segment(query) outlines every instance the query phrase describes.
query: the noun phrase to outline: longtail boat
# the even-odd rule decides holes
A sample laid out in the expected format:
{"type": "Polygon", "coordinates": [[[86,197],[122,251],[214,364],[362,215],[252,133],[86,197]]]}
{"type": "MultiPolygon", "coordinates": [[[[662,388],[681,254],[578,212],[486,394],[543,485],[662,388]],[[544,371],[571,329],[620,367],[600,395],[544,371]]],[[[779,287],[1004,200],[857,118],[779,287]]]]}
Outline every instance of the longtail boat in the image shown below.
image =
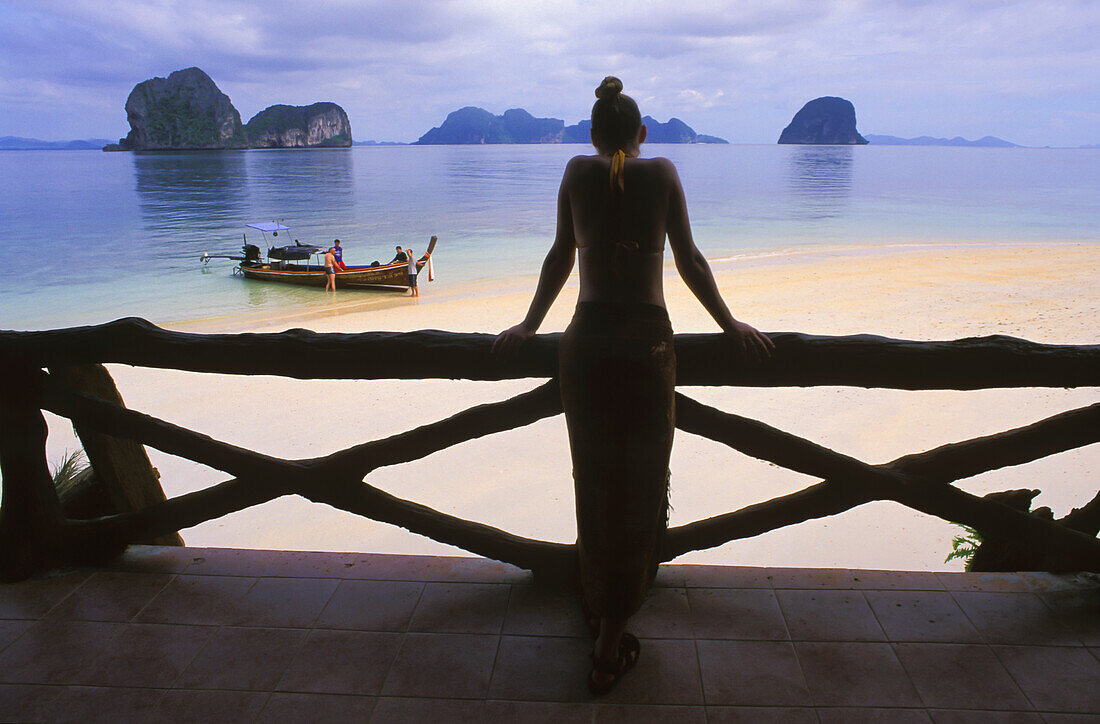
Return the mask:
{"type": "MultiPolygon", "coordinates": [[[[296,241],[293,245],[275,246],[268,241],[267,233],[277,236],[280,231],[289,231],[290,227],[274,222],[245,225],[261,231],[268,242],[267,261],[263,261],[259,246],[249,243],[246,235],[241,256],[203,254],[200,260],[204,263],[216,258],[232,259],[241,263],[233,272],[247,279],[322,287],[326,285],[323,257],[328,247],[302,244],[296,241]]],[[[388,263],[375,262],[370,265],[348,265],[344,268],[336,267],[336,288],[373,288],[408,289],[410,285],[407,260],[388,263]]],[[[434,235],[429,238],[426,252],[416,260],[417,276],[426,266],[432,280],[431,258],[438,238],[434,235]]]]}

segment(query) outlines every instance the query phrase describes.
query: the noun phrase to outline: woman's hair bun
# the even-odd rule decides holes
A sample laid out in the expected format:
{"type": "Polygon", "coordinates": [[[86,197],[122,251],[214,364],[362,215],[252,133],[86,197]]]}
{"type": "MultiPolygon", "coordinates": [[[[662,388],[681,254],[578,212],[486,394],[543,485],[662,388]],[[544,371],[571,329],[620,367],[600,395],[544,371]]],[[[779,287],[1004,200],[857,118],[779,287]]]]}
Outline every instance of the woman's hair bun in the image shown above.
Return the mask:
{"type": "Polygon", "coordinates": [[[596,97],[601,100],[610,100],[622,92],[623,88],[622,81],[616,77],[608,76],[602,82],[595,92],[596,97]]]}

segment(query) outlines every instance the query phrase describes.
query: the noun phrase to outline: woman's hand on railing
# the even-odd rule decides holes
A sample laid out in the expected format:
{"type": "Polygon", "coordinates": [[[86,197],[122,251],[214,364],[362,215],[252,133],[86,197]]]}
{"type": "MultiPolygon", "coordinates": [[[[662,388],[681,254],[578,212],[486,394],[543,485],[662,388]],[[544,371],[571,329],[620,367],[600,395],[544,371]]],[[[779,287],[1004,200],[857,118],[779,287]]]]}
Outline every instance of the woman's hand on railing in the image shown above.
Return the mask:
{"type": "Polygon", "coordinates": [[[759,364],[766,362],[775,353],[775,346],[771,339],[766,335],[747,324],[735,320],[732,327],[724,332],[725,337],[732,345],[734,350],[743,361],[759,364]]]}
{"type": "Polygon", "coordinates": [[[524,321],[501,332],[496,338],[491,349],[491,353],[506,361],[514,357],[522,345],[535,334],[535,330],[528,327],[524,321]]]}

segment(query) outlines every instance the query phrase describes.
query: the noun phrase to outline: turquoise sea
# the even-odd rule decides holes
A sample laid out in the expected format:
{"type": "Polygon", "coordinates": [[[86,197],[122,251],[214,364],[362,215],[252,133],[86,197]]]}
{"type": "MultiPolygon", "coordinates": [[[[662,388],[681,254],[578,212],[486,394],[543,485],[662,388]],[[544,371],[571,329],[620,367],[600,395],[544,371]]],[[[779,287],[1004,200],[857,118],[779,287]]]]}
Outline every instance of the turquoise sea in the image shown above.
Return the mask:
{"type": "MultiPolygon", "coordinates": [[[[262,244],[260,235],[243,227],[249,222],[278,220],[293,228],[289,235],[306,243],[328,243],[340,237],[350,264],[390,259],[395,243],[422,251],[430,234],[439,235],[434,290],[519,274],[535,274],[554,232],[554,203],[561,172],[569,156],[591,150],[577,145],[357,147],[349,150],[305,150],[140,154],[69,151],[0,152],[0,221],[6,238],[0,248],[0,329],[40,329],[95,323],[135,314],[162,324],[272,310],[305,312],[327,300],[320,290],[267,285],[232,277],[233,261],[199,262],[202,252],[239,254],[243,232],[262,244]]],[[[1100,242],[1100,150],[866,146],[840,147],[757,145],[645,145],[644,156],[665,155],[677,163],[687,193],[696,241],[710,259],[786,252],[811,246],[1100,242]]],[[[385,295],[393,292],[346,291],[348,295],[385,295]]]]}

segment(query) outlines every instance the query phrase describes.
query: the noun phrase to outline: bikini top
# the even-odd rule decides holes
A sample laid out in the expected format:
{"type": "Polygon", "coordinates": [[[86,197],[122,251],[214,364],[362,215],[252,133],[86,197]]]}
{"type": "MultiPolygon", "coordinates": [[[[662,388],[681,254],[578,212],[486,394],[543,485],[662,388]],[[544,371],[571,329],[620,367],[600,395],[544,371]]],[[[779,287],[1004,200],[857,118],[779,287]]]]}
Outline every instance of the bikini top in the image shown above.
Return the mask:
{"type": "MultiPolygon", "coordinates": [[[[624,171],[626,155],[621,148],[611,157],[609,181],[611,189],[611,202],[609,206],[609,222],[608,226],[613,236],[620,236],[623,224],[622,195],[625,190],[625,176],[624,171]]],[[[616,250],[620,249],[637,251],[640,247],[636,241],[627,241],[620,238],[612,240],[616,250]]],[[[603,244],[592,243],[578,244],[576,248],[584,248],[593,247],[603,244]]]]}

